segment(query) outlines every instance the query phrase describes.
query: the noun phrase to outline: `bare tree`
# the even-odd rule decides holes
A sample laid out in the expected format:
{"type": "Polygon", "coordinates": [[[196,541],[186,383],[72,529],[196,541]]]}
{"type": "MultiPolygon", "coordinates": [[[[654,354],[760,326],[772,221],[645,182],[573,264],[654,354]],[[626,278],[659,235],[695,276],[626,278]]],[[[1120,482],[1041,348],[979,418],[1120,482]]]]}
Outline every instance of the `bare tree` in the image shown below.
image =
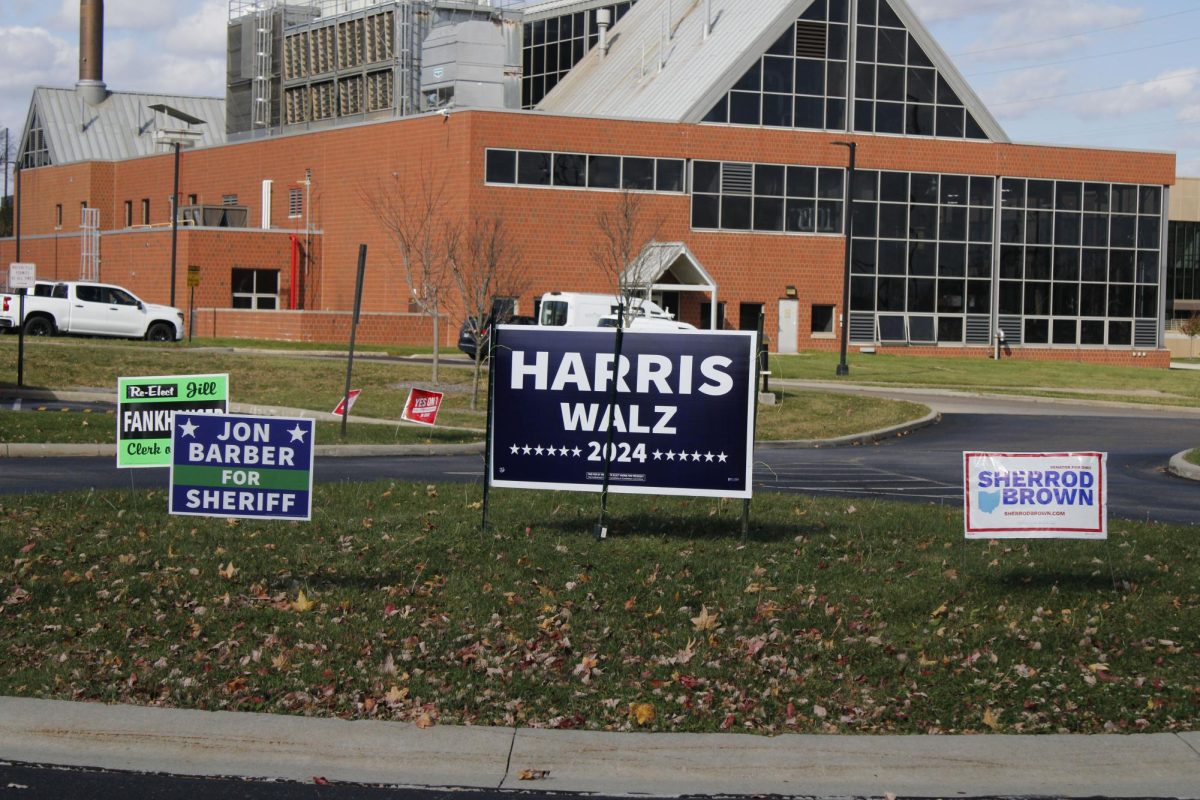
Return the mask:
{"type": "MultiPolygon", "coordinates": [[[[476,340],[471,410],[477,409],[482,365],[488,354],[484,323],[492,313],[494,300],[498,297],[516,297],[528,288],[529,281],[519,250],[509,236],[502,219],[498,216],[473,218],[454,239],[450,257],[450,268],[463,310],[469,321],[474,320],[476,340]]],[[[492,325],[504,320],[491,319],[492,325]]]]}
{"type": "Polygon", "coordinates": [[[605,273],[616,294],[622,298],[627,307],[634,307],[647,297],[648,288],[640,271],[628,267],[642,260],[658,237],[663,221],[649,214],[643,204],[645,196],[624,189],[619,195],[615,207],[602,209],[597,214],[596,220],[600,238],[593,250],[593,260],[605,273]]]}
{"type": "Polygon", "coordinates": [[[445,179],[438,180],[427,166],[415,180],[395,172],[389,177],[381,178],[373,188],[362,191],[363,200],[372,213],[388,232],[393,242],[408,289],[411,303],[432,320],[433,355],[431,380],[436,385],[439,381],[440,341],[440,318],[450,280],[450,255],[457,246],[458,228],[447,216],[445,179]]]}
{"type": "Polygon", "coordinates": [[[1200,314],[1193,314],[1179,325],[1179,331],[1189,338],[1189,348],[1190,356],[1194,357],[1195,353],[1195,340],[1200,334],[1200,314]]]}
{"type": "Polygon", "coordinates": [[[0,148],[0,159],[3,171],[3,192],[0,196],[0,236],[13,236],[13,204],[10,198],[10,193],[12,189],[13,170],[19,142],[19,134],[6,127],[0,133],[3,138],[0,148]]]}

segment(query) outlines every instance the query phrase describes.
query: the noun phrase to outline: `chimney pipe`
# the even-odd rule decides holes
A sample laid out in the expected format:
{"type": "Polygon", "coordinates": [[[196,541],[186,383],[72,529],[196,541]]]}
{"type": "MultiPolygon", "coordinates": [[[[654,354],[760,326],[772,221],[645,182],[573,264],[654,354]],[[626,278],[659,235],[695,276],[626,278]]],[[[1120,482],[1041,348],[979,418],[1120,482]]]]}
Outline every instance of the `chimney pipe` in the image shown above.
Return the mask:
{"type": "Polygon", "coordinates": [[[598,48],[602,56],[607,55],[609,48],[607,33],[612,20],[612,13],[610,9],[606,8],[596,9],[596,19],[599,32],[598,44],[598,48]]]}
{"type": "Polygon", "coordinates": [[[79,79],[75,87],[85,101],[91,105],[97,105],[107,98],[107,90],[103,78],[103,33],[104,17],[103,0],[80,0],[79,79]]]}

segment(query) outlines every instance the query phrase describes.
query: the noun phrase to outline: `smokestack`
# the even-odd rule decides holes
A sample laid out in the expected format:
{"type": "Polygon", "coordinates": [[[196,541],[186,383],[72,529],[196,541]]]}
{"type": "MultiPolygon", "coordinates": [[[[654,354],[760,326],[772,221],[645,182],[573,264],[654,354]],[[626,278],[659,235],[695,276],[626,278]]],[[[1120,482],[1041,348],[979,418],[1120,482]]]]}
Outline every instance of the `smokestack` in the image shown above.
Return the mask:
{"type": "Polygon", "coordinates": [[[79,79],[76,85],[77,91],[89,105],[97,105],[107,98],[107,90],[103,78],[103,31],[104,17],[103,0],[80,0],[80,11],[79,79]]]}

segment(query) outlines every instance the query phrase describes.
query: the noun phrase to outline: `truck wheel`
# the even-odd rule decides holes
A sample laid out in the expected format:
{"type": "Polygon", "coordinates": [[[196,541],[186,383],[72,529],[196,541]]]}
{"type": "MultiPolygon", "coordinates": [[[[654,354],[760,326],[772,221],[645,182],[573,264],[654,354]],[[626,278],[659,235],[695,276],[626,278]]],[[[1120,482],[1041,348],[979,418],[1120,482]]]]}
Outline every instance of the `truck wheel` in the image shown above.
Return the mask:
{"type": "Polygon", "coordinates": [[[24,327],[24,332],[26,336],[52,336],[54,333],[54,324],[48,319],[41,316],[35,316],[26,320],[24,327]]]}
{"type": "Polygon", "coordinates": [[[159,322],[151,325],[147,333],[147,340],[157,342],[168,342],[174,340],[174,329],[168,324],[159,322]]]}

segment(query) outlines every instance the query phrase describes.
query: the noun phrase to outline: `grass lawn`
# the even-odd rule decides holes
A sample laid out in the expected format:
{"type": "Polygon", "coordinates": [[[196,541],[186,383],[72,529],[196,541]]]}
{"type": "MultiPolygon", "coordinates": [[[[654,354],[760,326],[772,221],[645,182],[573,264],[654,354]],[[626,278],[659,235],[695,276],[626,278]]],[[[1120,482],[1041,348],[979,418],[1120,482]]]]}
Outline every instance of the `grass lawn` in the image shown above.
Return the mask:
{"type": "MultiPolygon", "coordinates": [[[[850,382],[955,389],[1056,397],[1078,397],[1081,391],[1097,399],[1167,405],[1200,406],[1200,380],[1193,371],[1109,366],[1070,362],[1033,361],[1013,359],[991,360],[982,355],[976,358],[901,356],[886,354],[865,355],[852,352],[848,358],[850,382]]],[[[806,352],[798,355],[770,356],[771,379],[844,380],[835,377],[838,353],[806,352]]]]}
{"type": "Polygon", "coordinates": [[[1113,521],[1108,543],[1053,541],[963,542],[960,509],[762,494],[754,499],[750,541],[738,542],[740,502],[622,495],[610,498],[610,539],[597,542],[589,534],[599,506],[596,495],[498,490],[492,494],[492,532],[480,533],[480,487],[375,483],[318,487],[311,524],[169,517],[161,490],[0,497],[0,694],[355,718],[614,730],[873,733],[1186,731],[1200,721],[1200,568],[1192,528],[1113,521]]]}
{"type": "MultiPolygon", "coordinates": [[[[25,386],[53,389],[94,388],[114,393],[118,376],[229,373],[231,401],[327,411],[337,405],[345,386],[345,360],[188,348],[177,345],[156,345],[63,339],[37,342],[26,350],[25,386]]],[[[398,421],[410,387],[437,388],[445,393],[435,435],[414,426],[352,426],[351,443],[378,443],[479,440],[486,425],[486,382],[482,390],[479,410],[470,410],[471,367],[441,364],[439,386],[429,382],[431,366],[364,359],[355,361],[353,386],[364,389],[351,414],[398,421]],[[443,428],[466,428],[481,431],[473,435],[443,428]]],[[[762,440],[834,438],[888,426],[923,417],[929,409],[916,404],[819,392],[782,391],[776,406],[760,406],[758,438],[762,440]]],[[[113,442],[115,435],[114,422],[76,413],[50,414],[0,413],[3,442],[38,441],[40,436],[60,436],[39,441],[78,442],[113,442]]],[[[17,350],[14,342],[0,341],[0,376],[15,377],[17,350]]],[[[339,441],[340,424],[330,423],[324,434],[318,430],[319,444],[339,441]]],[[[0,388],[14,386],[11,382],[0,382],[0,388]]]]}
{"type": "Polygon", "coordinates": [[[1193,464],[1200,466],[1200,449],[1193,449],[1186,454],[1185,459],[1193,464]]]}

